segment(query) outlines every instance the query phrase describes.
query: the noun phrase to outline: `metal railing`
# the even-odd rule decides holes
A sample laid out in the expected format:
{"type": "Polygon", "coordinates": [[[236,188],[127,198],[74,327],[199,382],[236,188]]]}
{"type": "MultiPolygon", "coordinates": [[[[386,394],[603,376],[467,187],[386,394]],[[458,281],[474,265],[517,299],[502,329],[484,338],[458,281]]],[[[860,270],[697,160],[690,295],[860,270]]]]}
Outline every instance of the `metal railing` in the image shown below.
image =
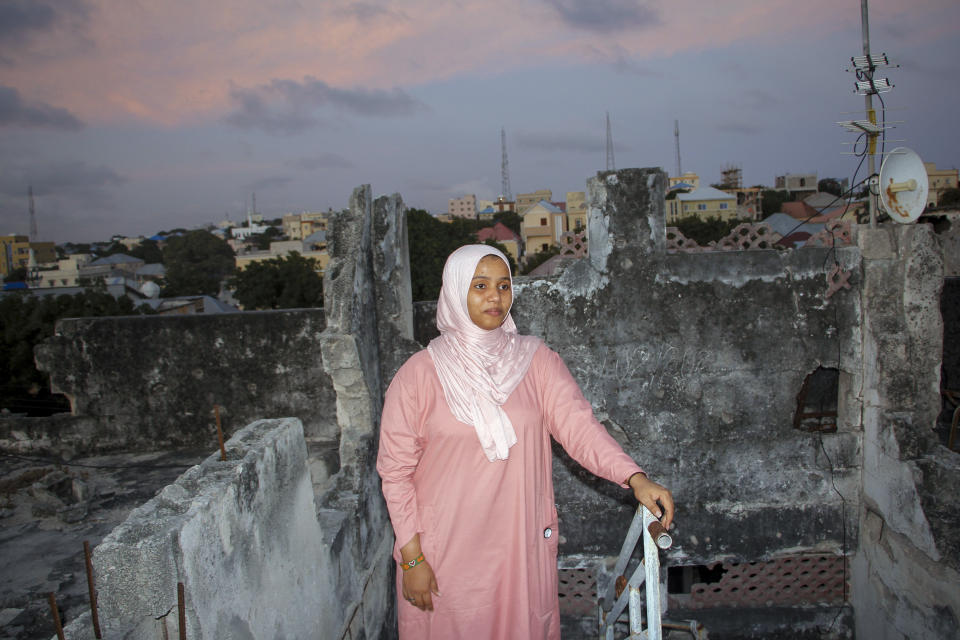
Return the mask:
{"type": "Polygon", "coordinates": [[[599,640],[615,640],[615,627],[624,610],[628,609],[629,621],[629,640],[662,640],[664,628],[687,631],[697,640],[703,640],[707,637],[704,628],[695,621],[684,623],[666,623],[661,617],[667,610],[666,592],[661,583],[659,552],[672,547],[672,538],[659,521],[646,507],[639,505],[623,544],[614,569],[615,578],[608,587],[605,597],[599,599],[599,640]],[[643,538],[643,557],[627,580],[625,573],[641,534],[643,538]],[[640,593],[643,586],[646,598],[640,593]]]}

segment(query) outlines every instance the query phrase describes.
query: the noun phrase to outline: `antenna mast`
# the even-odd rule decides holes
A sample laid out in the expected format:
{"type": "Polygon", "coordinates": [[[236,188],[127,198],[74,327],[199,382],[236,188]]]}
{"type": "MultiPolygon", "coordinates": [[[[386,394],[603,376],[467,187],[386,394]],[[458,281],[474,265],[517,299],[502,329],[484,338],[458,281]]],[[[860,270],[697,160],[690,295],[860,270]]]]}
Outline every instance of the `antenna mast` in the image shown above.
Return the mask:
{"type": "Polygon", "coordinates": [[[613,145],[609,112],[606,112],[606,170],[615,170],[614,150],[613,145]]]}
{"type": "Polygon", "coordinates": [[[506,201],[513,201],[511,191],[508,164],[505,129],[502,126],[501,131],[502,163],[501,164],[501,192],[506,201]]]}
{"type": "Polygon", "coordinates": [[[674,131],[676,151],[676,176],[678,177],[682,176],[682,170],[680,150],[680,143],[679,124],[677,119],[675,119],[675,126],[674,131]]]}
{"type": "Polygon", "coordinates": [[[39,240],[38,235],[38,230],[35,212],[35,207],[32,189],[32,185],[28,185],[29,209],[30,221],[29,242],[36,242],[39,240]]]}

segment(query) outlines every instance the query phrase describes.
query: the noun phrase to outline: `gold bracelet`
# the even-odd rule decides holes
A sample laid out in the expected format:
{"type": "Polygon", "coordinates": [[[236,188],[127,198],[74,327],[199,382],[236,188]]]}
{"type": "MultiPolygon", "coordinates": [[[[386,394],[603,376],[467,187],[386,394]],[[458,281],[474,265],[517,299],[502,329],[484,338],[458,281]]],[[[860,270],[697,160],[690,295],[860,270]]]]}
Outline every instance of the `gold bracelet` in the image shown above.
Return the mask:
{"type": "Polygon", "coordinates": [[[408,562],[401,562],[401,566],[403,571],[407,571],[424,562],[425,562],[425,558],[422,552],[418,557],[408,562]]]}

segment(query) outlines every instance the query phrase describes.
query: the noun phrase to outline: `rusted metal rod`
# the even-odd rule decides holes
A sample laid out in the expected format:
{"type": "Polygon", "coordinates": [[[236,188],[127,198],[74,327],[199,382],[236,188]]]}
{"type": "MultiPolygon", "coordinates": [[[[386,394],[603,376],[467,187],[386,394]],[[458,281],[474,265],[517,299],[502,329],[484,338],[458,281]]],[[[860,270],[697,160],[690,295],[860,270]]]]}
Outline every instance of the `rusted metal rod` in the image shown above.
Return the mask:
{"type": "Polygon", "coordinates": [[[220,459],[222,461],[226,461],[226,455],[223,432],[221,424],[220,409],[219,405],[214,405],[214,411],[219,444],[221,454],[220,459]]]}
{"type": "Polygon", "coordinates": [[[178,592],[178,606],[179,628],[179,640],[186,640],[186,630],[185,603],[184,586],[182,582],[178,582],[177,588],[178,592]]]}
{"type": "Polygon", "coordinates": [[[90,546],[89,541],[84,540],[83,544],[88,587],[91,616],[95,638],[99,640],[102,638],[98,617],[97,596],[94,580],[90,546]]]}
{"type": "Polygon", "coordinates": [[[65,640],[63,629],[61,622],[54,592],[49,592],[48,597],[55,628],[59,640],[65,640]]]}
{"type": "Polygon", "coordinates": [[[655,519],[648,525],[648,531],[651,537],[658,548],[664,550],[669,549],[672,545],[672,538],[660,521],[655,519]]]}

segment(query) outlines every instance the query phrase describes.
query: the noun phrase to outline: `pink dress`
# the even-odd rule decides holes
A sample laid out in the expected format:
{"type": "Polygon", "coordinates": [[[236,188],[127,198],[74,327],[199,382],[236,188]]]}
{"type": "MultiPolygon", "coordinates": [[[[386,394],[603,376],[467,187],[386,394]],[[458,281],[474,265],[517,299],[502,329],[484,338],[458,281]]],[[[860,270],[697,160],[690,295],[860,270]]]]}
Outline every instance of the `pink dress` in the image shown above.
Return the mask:
{"type": "Polygon", "coordinates": [[[411,357],[396,374],[385,396],[377,468],[396,537],[394,556],[399,563],[399,550],[419,531],[422,550],[436,577],[441,596],[433,596],[434,612],[423,612],[400,598],[402,571],[397,570],[399,632],[401,640],[498,639],[560,638],[557,563],[559,533],[553,492],[550,435],[557,439],[572,457],[594,474],[621,485],[639,468],[599,423],[559,355],[542,345],[535,354],[526,376],[503,406],[516,431],[518,442],[510,450],[508,460],[489,462],[472,427],[457,420],[450,412],[432,361],[426,349],[411,357]]]}

